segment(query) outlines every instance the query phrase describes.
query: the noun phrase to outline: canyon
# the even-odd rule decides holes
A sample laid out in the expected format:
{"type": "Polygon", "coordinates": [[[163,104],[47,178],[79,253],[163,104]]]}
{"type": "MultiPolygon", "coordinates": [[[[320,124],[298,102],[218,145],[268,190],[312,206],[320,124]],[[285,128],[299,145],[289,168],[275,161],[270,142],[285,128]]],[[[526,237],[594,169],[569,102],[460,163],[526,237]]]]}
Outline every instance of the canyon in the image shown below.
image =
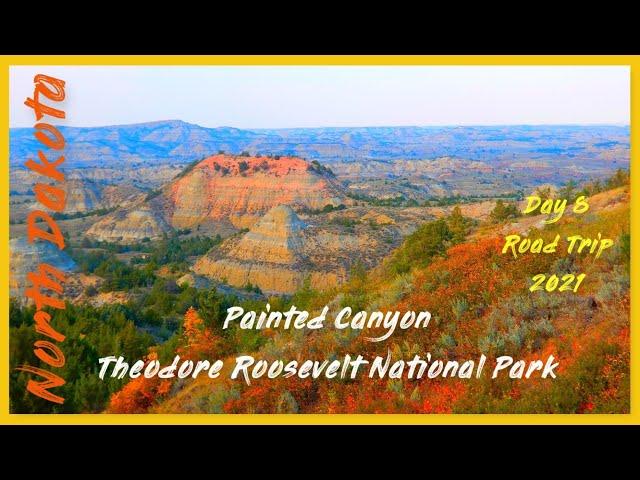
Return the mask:
{"type": "MultiPolygon", "coordinates": [[[[60,218],[75,247],[101,247],[100,243],[134,249],[155,244],[167,238],[222,237],[223,243],[191,259],[176,278],[180,283],[208,289],[212,284],[225,291],[242,291],[244,296],[260,295],[250,289],[256,287],[264,294],[291,294],[307,283],[312,288],[327,289],[346,281],[355,265],[373,269],[422,223],[448,215],[456,203],[464,216],[480,221],[487,220],[497,198],[516,199],[542,185],[605,175],[617,166],[628,164],[628,129],[624,127],[423,127],[265,130],[209,129],[177,121],[87,128],[60,127],[73,141],[67,154],[66,180],[62,185],[67,197],[66,218],[60,218]]],[[[30,174],[13,161],[34,142],[22,129],[11,129],[11,236],[24,234],[24,220],[31,209],[30,174]]],[[[35,253],[14,244],[17,280],[25,258],[35,253]]],[[[140,254],[122,255],[126,263],[140,254]]],[[[80,279],[77,290],[82,293],[85,280],[80,279]]]]}

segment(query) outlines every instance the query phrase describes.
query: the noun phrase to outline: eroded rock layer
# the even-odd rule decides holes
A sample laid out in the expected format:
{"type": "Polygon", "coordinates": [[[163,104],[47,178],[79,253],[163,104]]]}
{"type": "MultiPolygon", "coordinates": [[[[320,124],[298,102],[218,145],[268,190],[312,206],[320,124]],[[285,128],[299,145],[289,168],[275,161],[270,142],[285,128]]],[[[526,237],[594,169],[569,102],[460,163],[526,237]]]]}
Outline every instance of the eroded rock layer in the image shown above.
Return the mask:
{"type": "Polygon", "coordinates": [[[331,176],[314,165],[300,158],[290,157],[273,158],[267,157],[249,157],[222,155],[215,155],[204,160],[198,164],[189,172],[171,184],[166,193],[169,201],[167,205],[169,222],[176,228],[190,227],[206,219],[221,220],[236,216],[236,222],[241,223],[244,216],[254,221],[273,207],[279,205],[288,205],[294,208],[320,209],[328,205],[336,206],[347,201],[341,186],[331,176]]]}
{"type": "Polygon", "coordinates": [[[331,268],[327,259],[317,255],[318,251],[313,251],[307,231],[307,227],[290,207],[282,205],[273,208],[253,226],[251,230],[239,238],[230,239],[218,249],[214,250],[197,261],[193,268],[194,272],[237,287],[255,285],[265,292],[282,293],[291,293],[298,289],[308,276],[312,285],[326,287],[334,285],[345,278],[346,272],[344,268],[331,268]]]}
{"type": "Polygon", "coordinates": [[[217,225],[221,227],[235,229],[249,228],[270,209],[279,205],[288,205],[297,211],[308,211],[319,210],[329,205],[351,204],[351,200],[347,198],[341,185],[325,167],[294,157],[261,157],[235,156],[222,154],[209,157],[182,172],[176,179],[161,190],[152,193],[135,205],[124,208],[107,216],[95,224],[86,234],[100,240],[112,240],[119,238],[124,242],[137,238],[148,237],[153,238],[165,232],[165,226],[170,229],[197,228],[204,225],[217,225]],[[133,230],[140,219],[139,211],[149,211],[154,220],[152,226],[147,221],[148,233],[134,235],[133,230]]]}
{"type": "Polygon", "coordinates": [[[102,241],[128,243],[132,243],[147,239],[151,240],[161,238],[164,234],[169,232],[171,228],[157,211],[150,207],[144,204],[130,210],[118,210],[95,224],[86,232],[87,236],[96,238],[102,241]]]}
{"type": "Polygon", "coordinates": [[[9,244],[10,254],[10,275],[9,280],[10,292],[10,296],[23,300],[24,289],[32,284],[27,279],[28,272],[37,272],[40,263],[46,263],[66,273],[72,272],[76,269],[76,265],[72,258],[64,251],[59,250],[55,245],[45,241],[37,241],[30,243],[24,238],[15,238],[10,240],[9,244]]]}

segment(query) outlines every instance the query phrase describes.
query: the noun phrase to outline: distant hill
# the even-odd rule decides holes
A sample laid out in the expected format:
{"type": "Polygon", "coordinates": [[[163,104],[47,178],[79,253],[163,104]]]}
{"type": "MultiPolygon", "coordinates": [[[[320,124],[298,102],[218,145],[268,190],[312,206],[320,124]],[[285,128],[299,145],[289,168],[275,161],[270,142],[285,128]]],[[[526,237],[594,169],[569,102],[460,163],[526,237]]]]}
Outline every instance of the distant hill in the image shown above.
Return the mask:
{"type": "MultiPolygon", "coordinates": [[[[95,127],[60,127],[67,144],[65,155],[68,167],[129,165],[139,163],[182,163],[206,156],[221,149],[232,151],[251,143],[255,138],[265,136],[232,128],[206,128],[180,121],[162,121],[141,124],[95,127]]],[[[21,163],[39,149],[39,144],[33,136],[33,129],[27,128],[10,129],[10,159],[12,164],[21,163]]]]}
{"type": "MultiPolygon", "coordinates": [[[[532,160],[578,161],[587,165],[608,161],[629,164],[629,126],[533,126],[407,127],[308,128],[244,130],[230,127],[207,128],[177,120],[170,120],[139,124],[95,127],[60,127],[67,141],[66,160],[69,167],[136,165],[187,163],[221,151],[238,155],[242,152],[296,156],[328,162],[365,160],[426,159],[446,156],[489,162],[519,159],[532,160]]],[[[39,148],[31,128],[12,128],[10,132],[10,161],[12,165],[20,165],[39,148]]]]}

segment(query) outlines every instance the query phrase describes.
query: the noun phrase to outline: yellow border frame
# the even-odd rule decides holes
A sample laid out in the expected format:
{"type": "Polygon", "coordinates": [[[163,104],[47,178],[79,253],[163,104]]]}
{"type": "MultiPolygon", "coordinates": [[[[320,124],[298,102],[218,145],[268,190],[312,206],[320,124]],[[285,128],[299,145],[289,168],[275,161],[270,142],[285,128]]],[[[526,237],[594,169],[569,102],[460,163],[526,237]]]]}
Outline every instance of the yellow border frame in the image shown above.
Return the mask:
{"type": "MultiPolygon", "coordinates": [[[[35,55],[31,56],[0,56],[0,87],[4,93],[1,100],[3,107],[0,113],[0,146],[5,156],[5,175],[0,193],[0,205],[2,209],[0,254],[5,266],[1,275],[1,292],[7,318],[0,322],[0,336],[2,343],[0,362],[0,424],[640,424],[640,381],[631,381],[631,413],[616,415],[551,415],[547,414],[509,415],[488,414],[454,415],[382,414],[325,415],[321,414],[293,415],[276,414],[264,415],[238,414],[159,414],[137,415],[88,414],[61,415],[45,414],[18,415],[9,413],[8,367],[9,363],[8,335],[9,267],[9,180],[8,169],[9,147],[9,65],[94,65],[98,66],[119,65],[498,65],[575,65],[622,65],[631,67],[631,119],[640,117],[640,105],[637,94],[640,90],[640,56],[415,56],[178,56],[174,55],[144,56],[77,56],[59,55],[49,56],[35,55]]],[[[640,238],[638,232],[640,216],[631,217],[632,243],[631,282],[632,298],[638,298],[640,286],[635,280],[637,275],[640,238]]],[[[640,343],[640,329],[631,328],[631,376],[637,375],[640,358],[636,352],[640,343]]],[[[638,150],[632,147],[639,141],[640,130],[631,121],[631,165],[638,164],[638,150]]],[[[639,304],[631,302],[631,320],[637,317],[639,304]]],[[[632,175],[632,189],[636,190],[640,181],[640,176],[632,175]]],[[[640,198],[636,195],[632,199],[631,212],[636,211],[640,198]]]]}

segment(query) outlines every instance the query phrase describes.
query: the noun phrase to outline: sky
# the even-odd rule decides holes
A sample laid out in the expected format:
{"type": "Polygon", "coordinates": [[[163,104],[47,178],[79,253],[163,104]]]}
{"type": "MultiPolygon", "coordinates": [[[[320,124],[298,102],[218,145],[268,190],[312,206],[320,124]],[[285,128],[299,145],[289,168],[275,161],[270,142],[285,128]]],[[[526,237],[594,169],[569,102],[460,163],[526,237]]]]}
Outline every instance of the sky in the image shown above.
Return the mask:
{"type": "Polygon", "coordinates": [[[68,119],[52,123],[74,126],[97,126],[177,119],[207,127],[230,126],[240,128],[279,128],[302,127],[488,125],[526,124],[605,124],[628,125],[630,116],[630,72],[627,66],[599,67],[551,66],[547,67],[507,66],[232,66],[93,67],[89,66],[57,67],[17,66],[10,69],[10,127],[29,127],[34,125],[33,111],[24,105],[24,100],[33,94],[33,76],[40,72],[65,80],[67,97],[63,105],[68,119]]]}

